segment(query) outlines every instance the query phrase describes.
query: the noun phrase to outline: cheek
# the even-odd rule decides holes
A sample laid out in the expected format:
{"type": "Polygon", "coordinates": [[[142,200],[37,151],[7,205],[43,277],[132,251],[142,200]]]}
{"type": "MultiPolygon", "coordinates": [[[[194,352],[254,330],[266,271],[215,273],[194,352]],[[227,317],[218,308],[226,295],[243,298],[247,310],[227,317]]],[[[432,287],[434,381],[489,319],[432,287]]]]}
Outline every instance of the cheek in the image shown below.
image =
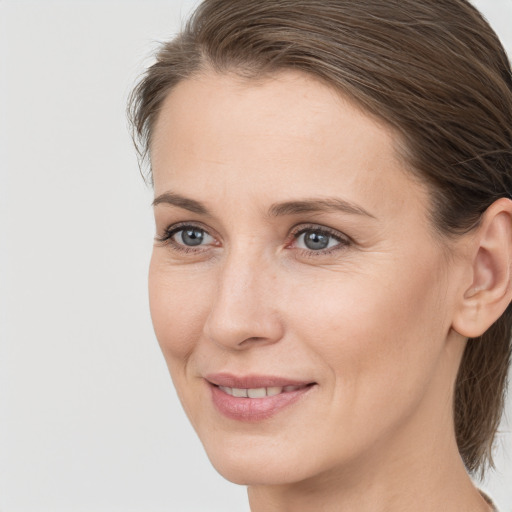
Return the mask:
{"type": "Polygon", "coordinates": [[[309,286],[298,287],[294,290],[296,307],[293,324],[296,336],[311,348],[319,358],[327,363],[346,399],[347,388],[351,390],[353,398],[364,396],[379,403],[385,403],[384,397],[394,393],[406,392],[406,388],[418,388],[425,385],[434,371],[449,328],[449,308],[443,297],[447,296],[442,263],[433,258],[413,265],[398,262],[373,268],[364,273],[357,273],[334,275],[327,279],[318,279],[309,286]]]}
{"type": "Polygon", "coordinates": [[[160,248],[153,251],[149,272],[149,296],[151,316],[156,336],[168,365],[172,363],[185,360],[192,351],[199,338],[209,309],[208,298],[210,294],[207,288],[210,281],[199,272],[194,273],[189,270],[178,267],[174,267],[167,262],[164,253],[165,249],[160,248]]]}

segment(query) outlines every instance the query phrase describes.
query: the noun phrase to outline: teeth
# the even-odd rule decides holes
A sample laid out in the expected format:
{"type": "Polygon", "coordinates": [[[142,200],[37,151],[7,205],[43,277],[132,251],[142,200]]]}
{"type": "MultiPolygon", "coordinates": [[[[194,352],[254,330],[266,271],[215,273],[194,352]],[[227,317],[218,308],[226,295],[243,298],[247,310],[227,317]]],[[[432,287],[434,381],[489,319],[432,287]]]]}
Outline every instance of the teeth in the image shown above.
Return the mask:
{"type": "Polygon", "coordinates": [[[266,388],[256,388],[252,389],[248,389],[247,392],[247,396],[250,398],[261,398],[267,396],[266,388]]]}
{"type": "Polygon", "coordinates": [[[266,387],[267,396],[274,396],[281,393],[283,389],[282,387],[268,387],[267,389],[266,387]]]}
{"type": "Polygon", "coordinates": [[[300,389],[301,386],[285,386],[283,389],[284,392],[288,392],[293,391],[300,389]]]}
{"type": "Polygon", "coordinates": [[[237,388],[232,388],[232,395],[235,397],[248,397],[248,391],[247,389],[237,388]]]}
{"type": "Polygon", "coordinates": [[[234,388],[222,386],[218,386],[220,390],[230,395],[235,397],[256,398],[263,398],[267,396],[274,396],[279,394],[283,392],[289,392],[294,391],[300,389],[305,386],[289,386],[279,387],[279,386],[263,388],[251,388],[247,389],[243,388],[234,388]]]}

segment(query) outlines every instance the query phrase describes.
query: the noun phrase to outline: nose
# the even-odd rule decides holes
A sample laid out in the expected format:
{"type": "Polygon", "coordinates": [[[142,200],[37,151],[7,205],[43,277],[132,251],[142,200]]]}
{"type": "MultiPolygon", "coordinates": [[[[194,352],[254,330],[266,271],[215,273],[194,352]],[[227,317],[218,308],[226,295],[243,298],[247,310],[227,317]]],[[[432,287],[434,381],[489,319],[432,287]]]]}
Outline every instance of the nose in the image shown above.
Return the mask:
{"type": "Polygon", "coordinates": [[[205,335],[214,343],[225,349],[238,350],[244,350],[255,345],[259,346],[277,342],[283,336],[283,328],[280,316],[276,307],[278,300],[276,275],[270,262],[261,257],[247,257],[247,252],[241,252],[229,254],[220,266],[217,276],[217,284],[210,311],[204,326],[205,335]]]}

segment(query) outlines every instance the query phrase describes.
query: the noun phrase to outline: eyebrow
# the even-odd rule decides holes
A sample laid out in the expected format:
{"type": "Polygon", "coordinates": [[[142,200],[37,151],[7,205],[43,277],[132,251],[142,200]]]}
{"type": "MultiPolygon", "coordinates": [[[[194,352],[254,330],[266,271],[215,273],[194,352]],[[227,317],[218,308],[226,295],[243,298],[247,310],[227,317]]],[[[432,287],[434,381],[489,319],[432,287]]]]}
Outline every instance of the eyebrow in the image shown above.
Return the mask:
{"type": "Polygon", "coordinates": [[[365,216],[373,218],[376,217],[360,206],[337,197],[331,197],[327,198],[309,198],[301,200],[288,201],[274,204],[269,208],[268,215],[272,217],[305,213],[329,212],[334,211],[340,211],[347,214],[365,216]]]}
{"type": "Polygon", "coordinates": [[[185,209],[194,213],[206,215],[211,216],[209,212],[205,206],[201,203],[197,201],[175,193],[171,192],[165,192],[154,199],[152,206],[154,207],[161,204],[167,204],[176,206],[185,209]]]}
{"type": "MultiPolygon", "coordinates": [[[[272,204],[268,211],[268,216],[273,217],[309,213],[340,211],[347,214],[364,216],[375,219],[375,216],[360,206],[337,197],[330,197],[326,198],[307,198],[299,200],[288,201],[272,204]]],[[[191,212],[212,217],[213,216],[206,207],[200,202],[173,192],[165,192],[154,199],[152,205],[154,207],[161,204],[166,204],[173,205],[191,212]]]]}

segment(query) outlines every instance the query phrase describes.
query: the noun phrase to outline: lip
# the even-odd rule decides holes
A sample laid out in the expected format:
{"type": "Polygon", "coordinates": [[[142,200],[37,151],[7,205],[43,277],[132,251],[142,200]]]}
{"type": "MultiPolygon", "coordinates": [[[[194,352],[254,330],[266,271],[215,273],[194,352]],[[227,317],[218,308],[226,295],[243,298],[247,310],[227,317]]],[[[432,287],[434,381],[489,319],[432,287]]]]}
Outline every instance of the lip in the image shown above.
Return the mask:
{"type": "Polygon", "coordinates": [[[268,376],[252,374],[244,376],[238,376],[228,373],[207,374],[205,379],[216,386],[220,386],[240,388],[255,388],[268,387],[303,386],[314,383],[313,381],[292,379],[283,377],[273,376],[268,376]]]}
{"type": "Polygon", "coordinates": [[[256,375],[237,376],[226,373],[206,375],[205,380],[211,391],[212,402],[218,411],[229,419],[244,422],[256,422],[269,419],[305,397],[317,384],[312,381],[297,380],[283,377],[256,375]],[[277,395],[258,398],[235,397],[222,391],[218,386],[247,389],[251,388],[301,386],[298,390],[283,392],[277,395]]]}

